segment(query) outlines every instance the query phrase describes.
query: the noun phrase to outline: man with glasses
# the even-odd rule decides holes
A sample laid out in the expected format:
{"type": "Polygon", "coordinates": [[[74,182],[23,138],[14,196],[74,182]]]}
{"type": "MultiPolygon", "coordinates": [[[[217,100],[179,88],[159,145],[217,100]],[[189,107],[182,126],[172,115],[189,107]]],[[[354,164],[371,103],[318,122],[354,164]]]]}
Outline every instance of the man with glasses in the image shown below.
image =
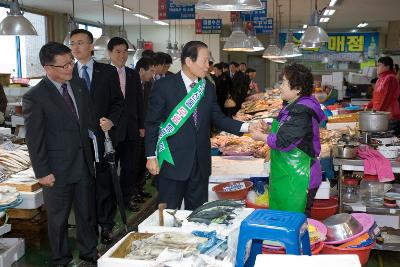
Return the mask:
{"type": "Polygon", "coordinates": [[[99,161],[96,161],[96,212],[97,222],[101,227],[101,242],[104,244],[110,244],[112,240],[112,229],[114,225],[114,219],[116,210],[115,199],[113,192],[112,178],[108,163],[104,156],[104,132],[109,131],[114,144],[116,144],[115,135],[115,131],[123,110],[124,100],[119,84],[119,78],[116,68],[110,65],[97,62],[93,60],[92,53],[94,48],[93,41],[93,36],[89,31],[81,29],[75,29],[70,35],[72,53],[78,61],[75,65],[73,75],[76,77],[81,77],[85,82],[93,104],[94,119],[97,126],[94,132],[97,139],[99,161]]]}
{"type": "Polygon", "coordinates": [[[73,258],[68,246],[68,218],[73,204],[77,228],[76,236],[80,258],[95,264],[98,256],[96,251],[97,241],[95,230],[94,197],[93,191],[94,177],[94,169],[91,145],[88,132],[89,128],[93,128],[89,95],[83,80],[72,75],[74,64],[70,49],[60,43],[50,42],[42,47],[39,54],[40,60],[47,76],[23,96],[23,111],[26,129],[26,139],[33,168],[38,181],[43,187],[43,194],[48,216],[48,233],[53,266],[66,266],[73,258]]]}

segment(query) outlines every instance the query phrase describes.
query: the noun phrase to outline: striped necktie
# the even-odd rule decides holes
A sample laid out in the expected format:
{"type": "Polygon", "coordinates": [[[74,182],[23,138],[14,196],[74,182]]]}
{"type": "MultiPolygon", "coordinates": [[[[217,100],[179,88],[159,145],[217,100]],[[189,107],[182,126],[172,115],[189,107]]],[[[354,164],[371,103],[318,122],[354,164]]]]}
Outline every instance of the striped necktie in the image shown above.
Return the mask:
{"type": "Polygon", "coordinates": [[[89,68],[85,65],[83,65],[82,68],[82,78],[84,79],[88,89],[90,92],[91,86],[91,82],[90,77],[87,71],[87,68],[89,68]]]}

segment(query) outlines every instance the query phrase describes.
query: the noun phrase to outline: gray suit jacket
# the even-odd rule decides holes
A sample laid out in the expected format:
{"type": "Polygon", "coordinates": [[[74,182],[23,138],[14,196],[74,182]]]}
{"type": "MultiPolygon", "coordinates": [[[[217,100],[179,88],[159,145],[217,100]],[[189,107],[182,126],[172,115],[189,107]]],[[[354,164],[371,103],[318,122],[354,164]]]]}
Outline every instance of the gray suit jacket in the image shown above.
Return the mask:
{"type": "Polygon", "coordinates": [[[90,125],[93,121],[91,113],[91,104],[88,92],[82,79],[78,78],[74,78],[70,81],[78,111],[79,117],[79,121],[70,110],[66,104],[62,96],[52,82],[46,76],[34,87],[23,96],[23,113],[25,121],[26,133],[26,139],[32,164],[36,177],[39,178],[46,176],[52,173],[55,177],[56,181],[56,185],[75,183],[81,179],[83,175],[94,175],[94,167],[91,143],[88,134],[88,129],[94,127],[90,125]]]}

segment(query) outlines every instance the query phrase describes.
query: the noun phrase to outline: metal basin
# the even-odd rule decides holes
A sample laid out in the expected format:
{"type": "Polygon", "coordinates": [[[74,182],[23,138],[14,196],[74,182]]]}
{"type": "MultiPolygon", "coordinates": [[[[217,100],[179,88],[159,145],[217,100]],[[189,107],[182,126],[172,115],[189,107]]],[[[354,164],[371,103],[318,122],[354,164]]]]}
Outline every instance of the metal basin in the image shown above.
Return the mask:
{"type": "Polygon", "coordinates": [[[351,159],[356,157],[357,155],[357,146],[351,145],[345,145],[337,144],[332,146],[332,152],[334,157],[338,158],[342,158],[351,159]]]}
{"type": "Polygon", "coordinates": [[[392,114],[390,112],[374,111],[364,111],[359,113],[359,128],[361,131],[368,132],[383,132],[388,130],[390,114],[392,114]]]}
{"type": "Polygon", "coordinates": [[[327,228],[327,241],[339,241],[344,240],[353,236],[363,231],[363,227],[352,215],[344,213],[340,213],[332,216],[323,221],[323,222],[327,228]]]}

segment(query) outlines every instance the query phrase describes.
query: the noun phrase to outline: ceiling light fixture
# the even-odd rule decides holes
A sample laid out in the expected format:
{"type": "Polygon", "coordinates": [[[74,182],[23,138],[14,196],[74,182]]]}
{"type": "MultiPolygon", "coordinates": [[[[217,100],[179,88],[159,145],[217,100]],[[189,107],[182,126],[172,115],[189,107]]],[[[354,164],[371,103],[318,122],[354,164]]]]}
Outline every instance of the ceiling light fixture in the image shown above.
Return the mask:
{"type": "Polygon", "coordinates": [[[249,29],[247,37],[250,41],[251,42],[253,47],[253,51],[250,52],[256,52],[265,50],[265,48],[261,41],[257,38],[256,33],[254,28],[250,30],[249,29]]]}
{"type": "Polygon", "coordinates": [[[134,13],[133,15],[142,19],[144,19],[148,20],[152,18],[153,17],[144,14],[138,13],[134,13]]]}
{"type": "Polygon", "coordinates": [[[288,58],[298,57],[302,55],[301,51],[300,50],[297,45],[293,43],[293,35],[291,31],[291,4],[292,0],[289,0],[289,26],[288,28],[289,30],[287,34],[287,38],[285,46],[282,48],[281,53],[281,57],[288,58]]]}
{"type": "Polygon", "coordinates": [[[321,17],[319,21],[321,23],[325,23],[329,22],[330,18],[328,17],[321,17]]]}
{"type": "MultiPolygon", "coordinates": [[[[103,51],[105,52],[107,49],[107,45],[110,39],[111,38],[107,36],[105,32],[105,24],[104,5],[104,0],[102,0],[102,13],[103,21],[104,22],[100,23],[102,28],[102,35],[95,41],[94,46],[94,50],[97,51],[103,51]]],[[[105,57],[106,53],[104,53],[104,55],[105,57]]]]}
{"type": "Polygon", "coordinates": [[[163,21],[157,20],[152,21],[156,24],[164,26],[168,26],[169,24],[163,21]]]}
{"type": "Polygon", "coordinates": [[[260,0],[199,0],[195,8],[198,10],[221,11],[248,11],[259,10],[263,9],[263,6],[260,0]]]}
{"type": "Polygon", "coordinates": [[[238,20],[233,22],[232,27],[232,32],[230,36],[226,42],[223,48],[224,51],[232,51],[245,52],[249,52],[253,51],[253,45],[247,37],[243,29],[243,24],[241,20],[240,19],[238,20]]]}
{"type": "Polygon", "coordinates": [[[13,0],[10,4],[10,10],[5,18],[1,21],[0,26],[0,35],[38,35],[34,27],[30,21],[24,17],[19,5],[18,0],[13,0]]]}
{"type": "Polygon", "coordinates": [[[319,15],[317,7],[317,0],[315,0],[315,9],[312,14],[311,17],[310,25],[302,36],[300,42],[301,40],[301,44],[300,47],[303,48],[310,48],[315,46],[319,47],[324,43],[329,41],[329,38],[327,34],[318,24],[318,17],[319,15]]]}
{"type": "Polygon", "coordinates": [[[309,26],[306,24],[305,24],[303,25],[303,29],[305,29],[309,26]]]}
{"type": "Polygon", "coordinates": [[[325,9],[324,14],[323,12],[323,16],[332,16],[335,12],[337,10],[333,9],[325,9]]]}
{"type": "Polygon", "coordinates": [[[264,52],[262,57],[271,60],[280,56],[281,50],[278,46],[277,38],[278,28],[277,30],[278,24],[278,10],[280,10],[280,6],[278,4],[277,0],[272,1],[273,9],[274,26],[274,32],[273,32],[270,44],[264,52]]]}
{"type": "Polygon", "coordinates": [[[75,5],[74,0],[72,0],[72,16],[68,15],[68,32],[64,40],[63,44],[69,47],[70,47],[70,33],[74,30],[78,28],[78,26],[76,22],[75,21],[75,5]]]}
{"type": "Polygon", "coordinates": [[[363,22],[361,24],[360,22],[357,26],[357,28],[363,28],[369,25],[367,24],[369,23],[363,22]]]}
{"type": "MultiPolygon", "coordinates": [[[[131,43],[127,37],[127,33],[125,29],[125,22],[124,17],[125,9],[122,9],[122,27],[119,33],[119,36],[124,39],[127,43],[128,45],[128,52],[130,52],[131,53],[136,51],[136,50],[135,46],[131,43]]],[[[122,0],[122,6],[124,6],[124,0],[122,0]]]]}
{"type": "Polygon", "coordinates": [[[117,4],[119,3],[114,3],[113,6],[118,8],[129,12],[132,11],[131,9],[127,8],[122,4],[122,5],[117,4]]]}
{"type": "Polygon", "coordinates": [[[330,7],[336,6],[335,5],[337,2],[337,0],[331,0],[329,4],[330,7]]]}
{"type": "MultiPolygon", "coordinates": [[[[142,58],[142,54],[144,50],[144,41],[142,38],[141,31],[142,33],[141,22],[141,17],[139,17],[139,38],[137,41],[137,48],[133,57],[133,66],[136,66],[137,62],[142,58]]],[[[141,0],[139,0],[139,14],[141,11],[141,0]]]]}

